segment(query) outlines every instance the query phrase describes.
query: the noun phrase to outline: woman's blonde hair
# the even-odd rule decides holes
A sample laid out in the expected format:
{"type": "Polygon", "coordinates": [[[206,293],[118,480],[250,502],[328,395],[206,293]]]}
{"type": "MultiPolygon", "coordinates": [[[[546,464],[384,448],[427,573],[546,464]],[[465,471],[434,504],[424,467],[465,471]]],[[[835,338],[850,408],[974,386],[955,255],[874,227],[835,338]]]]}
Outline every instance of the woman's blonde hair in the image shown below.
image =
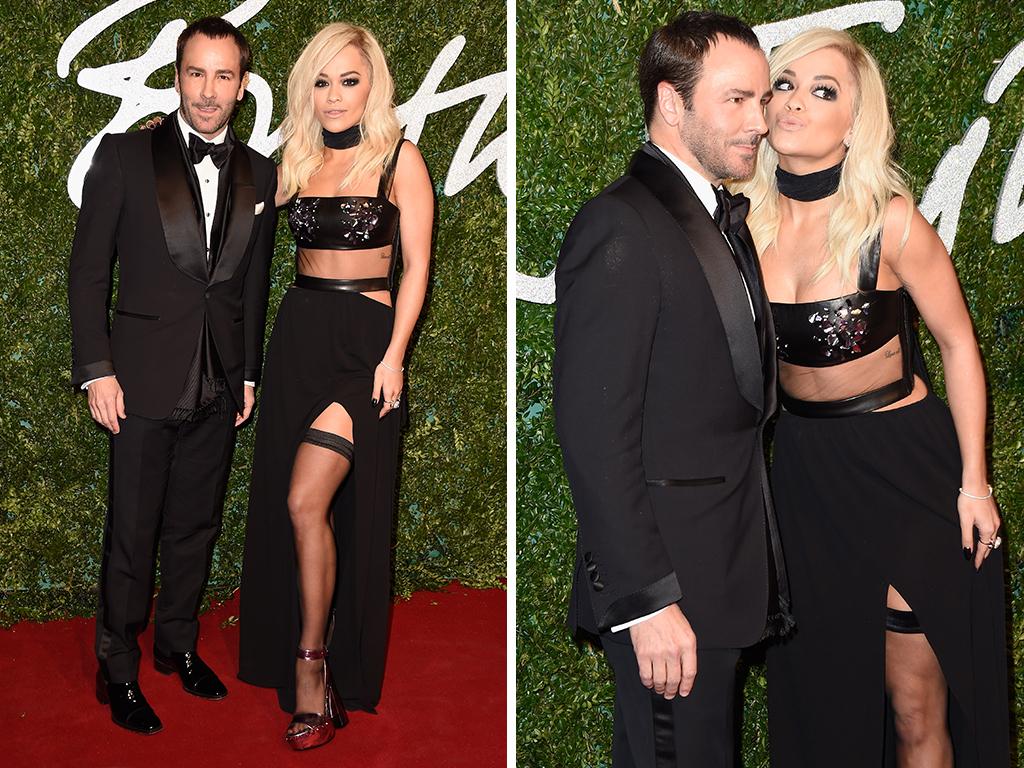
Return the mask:
{"type": "Polygon", "coordinates": [[[316,78],[326,65],[348,45],[356,46],[369,67],[370,89],[360,125],[361,141],[357,148],[352,166],[339,185],[339,190],[369,175],[383,170],[401,137],[401,130],[394,109],[394,85],[382,50],[376,38],[365,28],[341,22],[328,25],[318,32],[305,47],[290,71],[287,87],[287,114],[281,126],[282,156],[282,188],[289,198],[305,187],[323,163],[323,148],[322,129],[314,110],[313,91],[316,78]]]}
{"type": "MultiPolygon", "coordinates": [[[[901,247],[908,237],[913,198],[891,154],[894,138],[884,83],[876,61],[865,48],[846,32],[817,27],[802,33],[775,50],[769,58],[771,83],[797,59],[823,48],[834,48],[847,59],[857,87],[853,102],[853,125],[849,148],[843,165],[836,199],[829,216],[827,231],[828,256],[813,278],[816,282],[836,268],[844,284],[851,281],[859,256],[860,247],[881,232],[890,200],[898,195],[907,201],[908,211],[901,247]]],[[[755,174],[751,179],[734,186],[751,199],[751,211],[747,221],[759,253],[776,244],[780,219],[775,171],[780,158],[767,141],[761,141],[755,174]]]]}

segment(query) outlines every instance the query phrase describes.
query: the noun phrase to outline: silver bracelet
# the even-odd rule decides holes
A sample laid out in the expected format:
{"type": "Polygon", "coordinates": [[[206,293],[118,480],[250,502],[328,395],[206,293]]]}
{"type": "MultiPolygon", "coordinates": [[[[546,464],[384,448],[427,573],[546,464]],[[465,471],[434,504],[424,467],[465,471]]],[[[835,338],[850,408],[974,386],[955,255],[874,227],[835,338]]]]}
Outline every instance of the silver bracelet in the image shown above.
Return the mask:
{"type": "Polygon", "coordinates": [[[388,370],[394,372],[400,373],[404,372],[404,366],[400,367],[401,368],[396,369],[390,366],[382,360],[379,364],[383,366],[388,370]]]}
{"type": "Polygon", "coordinates": [[[979,500],[986,500],[992,498],[993,494],[993,489],[991,485],[987,485],[988,492],[987,495],[982,496],[974,495],[965,491],[962,486],[958,489],[960,494],[972,499],[979,500]]]}

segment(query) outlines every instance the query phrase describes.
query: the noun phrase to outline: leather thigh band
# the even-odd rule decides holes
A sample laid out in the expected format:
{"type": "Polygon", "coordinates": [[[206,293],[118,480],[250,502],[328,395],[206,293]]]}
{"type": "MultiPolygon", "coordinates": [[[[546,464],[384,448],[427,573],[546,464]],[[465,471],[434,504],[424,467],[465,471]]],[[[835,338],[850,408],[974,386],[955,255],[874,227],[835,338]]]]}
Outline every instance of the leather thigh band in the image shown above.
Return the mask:
{"type": "Polygon", "coordinates": [[[886,630],[903,634],[922,634],[923,630],[920,625],[914,612],[895,609],[891,608],[887,608],[886,625],[886,630]]]}
{"type": "Polygon", "coordinates": [[[354,454],[354,446],[352,442],[342,436],[329,432],[310,427],[307,432],[300,441],[334,451],[350,461],[352,461],[354,454]]]}
{"type": "Polygon", "coordinates": [[[914,386],[914,379],[911,375],[908,379],[901,379],[875,390],[853,397],[836,401],[810,401],[793,398],[780,389],[779,398],[786,411],[795,415],[812,418],[823,417],[842,417],[863,414],[897,402],[910,394],[914,386]]]}
{"type": "Polygon", "coordinates": [[[315,290],[334,291],[366,292],[390,290],[390,280],[386,277],[347,279],[335,279],[323,278],[297,273],[294,284],[298,287],[315,290]]]}

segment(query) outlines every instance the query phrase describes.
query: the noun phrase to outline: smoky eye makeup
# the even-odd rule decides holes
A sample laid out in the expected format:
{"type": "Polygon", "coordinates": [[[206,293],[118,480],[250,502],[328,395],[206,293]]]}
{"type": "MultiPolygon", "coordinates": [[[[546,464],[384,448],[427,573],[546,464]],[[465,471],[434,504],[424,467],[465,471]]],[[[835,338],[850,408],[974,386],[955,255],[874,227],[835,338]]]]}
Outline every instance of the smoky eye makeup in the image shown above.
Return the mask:
{"type": "Polygon", "coordinates": [[[838,93],[837,89],[831,86],[825,85],[817,85],[812,88],[811,93],[816,96],[823,99],[823,100],[832,101],[836,100],[838,93]]]}
{"type": "MultiPolygon", "coordinates": [[[[832,86],[818,83],[812,86],[810,90],[811,94],[823,100],[830,101],[835,101],[838,96],[838,89],[832,86]]],[[[787,92],[795,90],[795,86],[791,80],[784,76],[780,76],[774,83],[772,87],[773,91],[787,92]]]]}
{"type": "Polygon", "coordinates": [[[322,88],[328,86],[329,84],[327,80],[319,76],[314,83],[314,88],[322,88]]]}

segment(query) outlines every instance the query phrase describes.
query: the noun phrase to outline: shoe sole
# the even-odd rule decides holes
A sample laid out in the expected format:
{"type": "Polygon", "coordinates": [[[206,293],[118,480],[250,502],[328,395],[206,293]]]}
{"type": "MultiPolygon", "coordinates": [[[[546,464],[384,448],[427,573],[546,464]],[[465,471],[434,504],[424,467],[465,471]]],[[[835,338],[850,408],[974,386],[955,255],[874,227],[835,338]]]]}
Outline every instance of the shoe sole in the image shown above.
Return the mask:
{"type": "Polygon", "coordinates": [[[138,729],[126,724],[119,722],[112,717],[111,720],[114,724],[123,729],[144,736],[155,735],[163,730],[162,726],[154,730],[144,730],[138,729]]]}
{"type": "MultiPolygon", "coordinates": [[[[154,657],[154,668],[163,675],[174,675],[177,671],[175,667],[154,657]]],[[[225,699],[228,693],[220,695],[207,695],[196,692],[190,689],[182,682],[182,689],[189,694],[207,700],[215,701],[225,699]]]]}
{"type": "Polygon", "coordinates": [[[331,731],[329,735],[321,740],[314,743],[308,743],[302,740],[302,736],[294,738],[285,737],[285,743],[295,751],[306,751],[324,746],[332,741],[335,735],[335,730],[331,731]]]}

